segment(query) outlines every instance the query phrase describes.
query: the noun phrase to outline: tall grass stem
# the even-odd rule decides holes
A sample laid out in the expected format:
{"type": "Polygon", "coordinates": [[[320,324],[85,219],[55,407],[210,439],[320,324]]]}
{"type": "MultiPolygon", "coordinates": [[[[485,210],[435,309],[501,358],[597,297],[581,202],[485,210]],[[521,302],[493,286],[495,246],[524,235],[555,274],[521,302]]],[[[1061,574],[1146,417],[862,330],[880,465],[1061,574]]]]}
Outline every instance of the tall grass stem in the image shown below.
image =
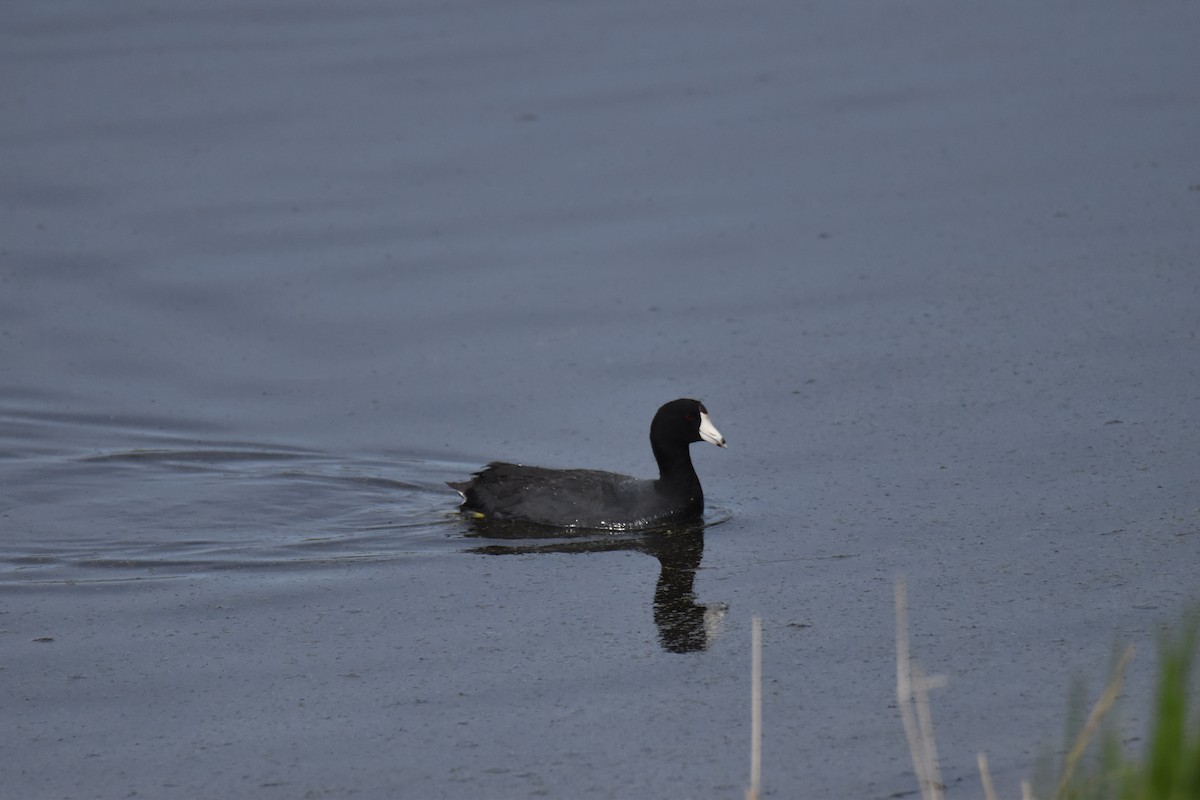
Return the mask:
{"type": "Polygon", "coordinates": [[[761,688],[762,672],[762,659],[761,655],[762,635],[761,617],[755,615],[752,620],[752,697],[750,786],[746,791],[746,800],[759,800],[761,789],[762,692],[761,688]]]}

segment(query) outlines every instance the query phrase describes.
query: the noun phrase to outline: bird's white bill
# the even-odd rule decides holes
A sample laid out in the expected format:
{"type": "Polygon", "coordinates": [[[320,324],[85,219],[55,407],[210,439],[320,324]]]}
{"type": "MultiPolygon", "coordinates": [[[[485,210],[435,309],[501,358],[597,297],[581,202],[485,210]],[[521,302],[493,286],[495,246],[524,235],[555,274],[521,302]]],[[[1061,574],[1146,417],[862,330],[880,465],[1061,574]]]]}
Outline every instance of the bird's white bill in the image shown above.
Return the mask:
{"type": "Polygon", "coordinates": [[[701,411],[700,418],[699,434],[703,441],[722,447],[726,447],[726,441],[722,434],[716,429],[707,413],[701,411]]]}

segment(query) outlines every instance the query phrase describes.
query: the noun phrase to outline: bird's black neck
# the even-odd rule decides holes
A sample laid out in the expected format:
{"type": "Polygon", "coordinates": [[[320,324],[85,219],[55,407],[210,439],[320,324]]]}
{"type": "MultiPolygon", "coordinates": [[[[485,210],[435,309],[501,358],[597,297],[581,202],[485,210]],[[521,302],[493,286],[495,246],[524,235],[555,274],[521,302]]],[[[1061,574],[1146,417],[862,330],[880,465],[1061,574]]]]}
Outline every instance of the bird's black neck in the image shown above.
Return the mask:
{"type": "Polygon", "coordinates": [[[652,443],[654,455],[659,468],[660,476],[657,484],[660,491],[673,495],[687,498],[690,505],[703,508],[703,494],[699,480],[690,457],[690,450],[686,444],[681,447],[662,446],[652,443]]]}

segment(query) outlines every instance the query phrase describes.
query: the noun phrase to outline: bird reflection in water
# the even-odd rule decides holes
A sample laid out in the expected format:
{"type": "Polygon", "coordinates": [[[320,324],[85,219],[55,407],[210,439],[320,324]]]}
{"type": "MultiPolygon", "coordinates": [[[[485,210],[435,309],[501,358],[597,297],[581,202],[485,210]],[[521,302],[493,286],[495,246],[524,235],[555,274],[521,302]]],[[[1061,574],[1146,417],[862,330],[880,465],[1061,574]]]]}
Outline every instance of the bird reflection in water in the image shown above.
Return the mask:
{"type": "Polygon", "coordinates": [[[640,533],[619,533],[547,528],[523,524],[471,520],[470,537],[506,540],[512,544],[492,544],[471,548],[467,552],[494,555],[549,553],[588,553],[629,550],[645,553],[656,558],[660,565],[660,574],[654,591],[653,614],[662,647],[668,652],[686,653],[706,650],[718,633],[727,610],[726,604],[697,604],[694,589],[695,574],[703,556],[705,523],[697,520],[640,533]]]}

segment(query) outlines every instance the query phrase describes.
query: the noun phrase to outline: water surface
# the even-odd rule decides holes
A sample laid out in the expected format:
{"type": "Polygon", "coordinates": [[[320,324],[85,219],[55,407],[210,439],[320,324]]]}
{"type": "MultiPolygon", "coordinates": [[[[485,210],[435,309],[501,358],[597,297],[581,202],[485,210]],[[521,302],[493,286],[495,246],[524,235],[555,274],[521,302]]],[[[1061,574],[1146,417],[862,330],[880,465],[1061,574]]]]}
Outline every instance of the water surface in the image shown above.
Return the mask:
{"type": "Polygon", "coordinates": [[[949,797],[978,797],[974,754],[986,750],[1002,793],[1014,796],[1042,744],[1055,745],[1072,674],[1101,682],[1116,639],[1140,646],[1127,683],[1125,725],[1138,737],[1149,693],[1154,632],[1197,593],[1198,361],[1196,7],[1013,2],[987,9],[944,2],[726,5],[381,4],[368,0],[331,9],[297,1],[204,6],[11,4],[0,55],[0,588],[1,793],[18,797],[741,797],[748,776],[750,617],[764,617],[764,784],[769,796],[898,797],[917,790],[894,702],[892,579],[908,575],[915,656],[948,681],[933,703],[949,797]],[[702,526],[653,534],[566,536],[480,529],[455,513],[457,498],[445,485],[496,459],[652,476],[648,421],[660,403],[683,395],[703,399],[730,447],[693,449],[710,508],[702,526]]]}

